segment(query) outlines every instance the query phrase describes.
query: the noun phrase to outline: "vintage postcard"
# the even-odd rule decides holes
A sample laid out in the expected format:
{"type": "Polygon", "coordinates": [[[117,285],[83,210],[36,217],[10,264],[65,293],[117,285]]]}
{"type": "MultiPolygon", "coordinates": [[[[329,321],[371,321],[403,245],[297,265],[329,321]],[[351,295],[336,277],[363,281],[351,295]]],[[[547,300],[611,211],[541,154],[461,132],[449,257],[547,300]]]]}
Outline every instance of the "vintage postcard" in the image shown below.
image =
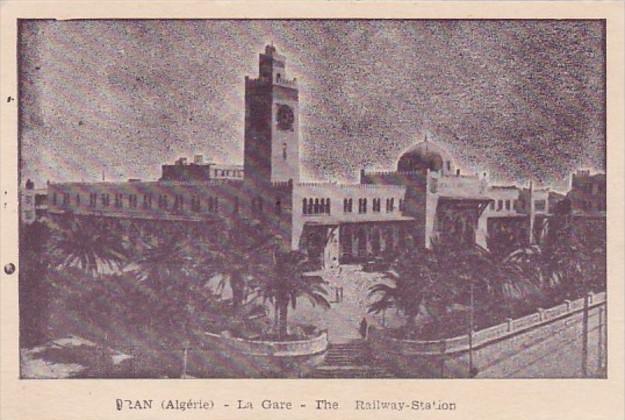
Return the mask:
{"type": "Polygon", "coordinates": [[[1,419],[311,418],[371,418],[614,419],[623,417],[623,3],[603,3],[230,3],[5,2],[1,5],[2,33],[2,394],[1,419]]]}

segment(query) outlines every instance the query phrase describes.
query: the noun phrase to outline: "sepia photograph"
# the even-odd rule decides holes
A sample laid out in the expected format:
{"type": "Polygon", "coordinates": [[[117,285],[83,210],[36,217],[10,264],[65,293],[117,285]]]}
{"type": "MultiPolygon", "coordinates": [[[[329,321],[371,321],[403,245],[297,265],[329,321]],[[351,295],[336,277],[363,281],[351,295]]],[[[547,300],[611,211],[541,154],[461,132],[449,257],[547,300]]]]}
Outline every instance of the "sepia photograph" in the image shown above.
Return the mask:
{"type": "Polygon", "coordinates": [[[278,378],[307,379],[608,378],[607,217],[606,19],[134,19],[18,19],[17,28],[19,235],[19,378],[24,379],[157,379],[278,378]]]}

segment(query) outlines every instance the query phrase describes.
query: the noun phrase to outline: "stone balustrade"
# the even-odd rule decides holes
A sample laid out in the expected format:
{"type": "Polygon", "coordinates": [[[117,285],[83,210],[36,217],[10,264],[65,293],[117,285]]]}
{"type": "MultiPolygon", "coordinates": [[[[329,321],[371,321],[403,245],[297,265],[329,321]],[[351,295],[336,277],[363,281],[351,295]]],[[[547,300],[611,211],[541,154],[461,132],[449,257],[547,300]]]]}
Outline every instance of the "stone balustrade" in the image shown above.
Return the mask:
{"type": "MultiPolygon", "coordinates": [[[[473,347],[483,346],[493,341],[500,340],[508,336],[532,329],[559,318],[583,310],[585,300],[581,298],[574,301],[569,301],[548,309],[543,309],[523,317],[515,319],[509,319],[505,322],[474,332],[472,338],[473,347]]],[[[384,351],[397,353],[405,356],[416,355],[438,355],[469,351],[469,339],[468,334],[439,340],[415,340],[399,339],[387,336],[382,329],[372,329],[367,339],[371,342],[372,349],[379,348],[382,342],[384,351]]],[[[589,294],[589,303],[591,307],[606,303],[606,292],[595,294],[589,294]]]]}

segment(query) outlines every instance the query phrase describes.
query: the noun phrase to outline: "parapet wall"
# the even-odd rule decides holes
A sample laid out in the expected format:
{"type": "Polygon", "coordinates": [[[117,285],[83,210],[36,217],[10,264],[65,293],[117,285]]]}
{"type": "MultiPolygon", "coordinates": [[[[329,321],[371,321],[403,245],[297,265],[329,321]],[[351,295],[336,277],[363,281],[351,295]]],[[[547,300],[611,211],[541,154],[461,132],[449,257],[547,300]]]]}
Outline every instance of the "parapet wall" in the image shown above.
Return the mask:
{"type": "MultiPolygon", "coordinates": [[[[550,337],[566,328],[580,324],[584,305],[584,298],[573,301],[568,301],[548,309],[539,308],[537,312],[474,332],[472,336],[472,344],[474,364],[478,371],[486,371],[503,362],[508,357],[519,354],[525,348],[550,337]]],[[[413,377],[470,377],[468,370],[469,334],[438,340],[406,340],[390,337],[382,330],[372,329],[368,337],[373,356],[400,376],[413,377]]],[[[589,307],[593,317],[600,317],[606,302],[606,293],[589,294],[589,307]]]]}
{"type": "Polygon", "coordinates": [[[223,377],[265,378],[270,377],[303,377],[323,362],[328,346],[327,331],[305,340],[291,341],[265,341],[249,340],[210,333],[205,334],[204,356],[201,358],[205,364],[207,360],[225,362],[223,377]]]}

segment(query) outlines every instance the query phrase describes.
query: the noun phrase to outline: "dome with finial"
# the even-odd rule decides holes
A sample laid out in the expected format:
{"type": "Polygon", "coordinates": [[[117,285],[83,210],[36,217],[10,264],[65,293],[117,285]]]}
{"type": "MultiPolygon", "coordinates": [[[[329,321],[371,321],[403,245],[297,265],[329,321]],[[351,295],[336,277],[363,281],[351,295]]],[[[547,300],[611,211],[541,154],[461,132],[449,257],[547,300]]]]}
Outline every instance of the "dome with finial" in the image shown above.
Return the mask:
{"type": "Polygon", "coordinates": [[[398,171],[416,171],[423,172],[429,169],[431,171],[441,171],[445,173],[449,173],[453,171],[453,162],[451,157],[443,148],[428,140],[426,135],[425,140],[410,147],[400,156],[397,167],[398,171]]]}

